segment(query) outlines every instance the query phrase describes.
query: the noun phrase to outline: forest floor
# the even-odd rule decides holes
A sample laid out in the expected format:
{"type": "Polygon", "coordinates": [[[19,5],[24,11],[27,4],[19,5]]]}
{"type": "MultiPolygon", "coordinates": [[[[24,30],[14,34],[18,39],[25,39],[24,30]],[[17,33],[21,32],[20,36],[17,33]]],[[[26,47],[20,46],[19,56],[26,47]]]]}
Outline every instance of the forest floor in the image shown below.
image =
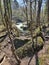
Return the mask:
{"type": "Polygon", "coordinates": [[[48,51],[47,50],[49,47],[48,43],[49,45],[49,41],[46,41],[45,45],[44,45],[43,49],[33,56],[31,57],[27,57],[22,59],[22,61],[21,65],[49,65],[49,54],[47,53],[48,51]]]}
{"type": "MultiPolygon", "coordinates": [[[[21,60],[21,64],[20,65],[49,65],[49,40],[48,41],[45,41],[45,43],[43,49],[36,54],[30,57],[27,56],[21,60]],[[38,61],[36,62],[36,61],[38,61]],[[39,62],[37,63],[37,62],[39,62]]],[[[4,40],[3,42],[1,42],[1,48],[2,50],[0,50],[0,52],[3,52],[5,55],[4,61],[2,61],[2,63],[0,63],[0,65],[15,65],[16,62],[14,56],[12,55],[12,51],[11,51],[11,44],[7,42],[9,42],[9,39],[8,36],[4,40]]],[[[22,37],[22,38],[24,38],[22,37]]]]}
{"type": "MultiPolygon", "coordinates": [[[[37,53],[29,57],[27,55],[25,58],[21,59],[21,64],[19,65],[49,65],[49,40],[45,41],[44,45],[42,50],[41,50],[37,53]]],[[[12,56],[11,45],[9,42],[10,41],[7,35],[6,36],[0,39],[0,53],[4,53],[4,55],[5,55],[3,60],[0,64],[1,65],[16,65],[17,62],[16,61],[13,55],[12,56]]],[[[27,36],[22,36],[18,38],[24,40],[26,37],[27,36]]],[[[1,57],[3,55],[1,54],[0,54],[1,57]]],[[[30,38],[31,37],[27,38],[30,39],[30,38]]],[[[2,35],[1,34],[1,36],[2,36],[2,35]]]]}

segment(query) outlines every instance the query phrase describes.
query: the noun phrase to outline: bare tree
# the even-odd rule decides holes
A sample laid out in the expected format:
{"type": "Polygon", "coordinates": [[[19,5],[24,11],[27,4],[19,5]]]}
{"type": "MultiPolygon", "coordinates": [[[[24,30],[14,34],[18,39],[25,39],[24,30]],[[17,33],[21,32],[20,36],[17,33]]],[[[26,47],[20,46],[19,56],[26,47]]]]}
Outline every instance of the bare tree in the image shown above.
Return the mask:
{"type": "Polygon", "coordinates": [[[47,13],[48,17],[48,26],[49,24],[49,0],[47,0],[47,9],[48,15],[47,13]]]}
{"type": "Polygon", "coordinates": [[[12,44],[11,50],[15,58],[19,65],[20,63],[21,62],[19,58],[15,53],[15,49],[14,42],[11,38],[11,29],[10,27],[9,29],[11,20],[9,20],[9,15],[8,4],[7,5],[8,1],[9,0],[4,0],[4,4],[5,16],[4,14],[5,18],[6,26],[8,32],[8,36],[10,40],[11,46],[12,44]]]}
{"type": "Polygon", "coordinates": [[[28,4],[28,0],[23,0],[23,2],[25,6],[25,12],[24,12],[26,16],[27,26],[28,24],[28,10],[27,6],[28,4]]]}
{"type": "Polygon", "coordinates": [[[5,26],[4,18],[3,17],[3,13],[2,9],[1,0],[0,1],[0,10],[2,22],[4,25],[5,26]]]}
{"type": "Polygon", "coordinates": [[[32,39],[33,47],[34,48],[33,36],[33,31],[32,24],[33,24],[32,21],[33,23],[32,16],[32,1],[30,0],[30,23],[31,35],[32,39]]]}
{"type": "Polygon", "coordinates": [[[38,0],[38,5],[37,16],[37,26],[40,26],[40,14],[41,10],[42,0],[38,0]]]}

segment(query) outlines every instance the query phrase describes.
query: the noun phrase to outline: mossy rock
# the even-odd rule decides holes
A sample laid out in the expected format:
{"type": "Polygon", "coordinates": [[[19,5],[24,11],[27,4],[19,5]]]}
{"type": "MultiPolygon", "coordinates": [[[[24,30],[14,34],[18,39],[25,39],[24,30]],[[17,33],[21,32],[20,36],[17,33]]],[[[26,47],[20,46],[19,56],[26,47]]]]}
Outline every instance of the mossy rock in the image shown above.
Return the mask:
{"type": "Polygon", "coordinates": [[[44,43],[43,39],[39,36],[38,35],[37,40],[36,42],[36,37],[34,40],[34,44],[38,43],[37,44],[38,46],[39,44],[39,46],[43,44],[44,43]]]}
{"type": "Polygon", "coordinates": [[[20,49],[15,50],[15,52],[19,57],[20,58],[24,57],[23,56],[23,48],[18,48],[20,49]]]}
{"type": "Polygon", "coordinates": [[[32,52],[32,42],[31,41],[27,43],[23,46],[15,50],[15,53],[20,57],[18,58],[23,58],[29,54],[33,53],[32,52]],[[31,51],[31,52],[30,53],[30,51],[31,51]]]}
{"type": "Polygon", "coordinates": [[[37,36],[37,42],[39,45],[44,43],[43,39],[39,36],[38,38],[37,36]]]}
{"type": "Polygon", "coordinates": [[[43,47],[44,43],[43,39],[39,36],[39,37],[36,38],[38,39],[34,39],[34,45],[31,46],[34,47],[34,51],[40,51],[43,47]]]}
{"type": "Polygon", "coordinates": [[[39,27],[36,29],[35,30],[33,33],[33,37],[40,33],[41,32],[39,27]]]}
{"type": "MultiPolygon", "coordinates": [[[[29,56],[33,54],[32,50],[33,46],[31,45],[33,45],[31,41],[30,41],[21,47],[17,49],[16,49],[15,53],[21,58],[26,57],[24,56],[29,56]]],[[[43,43],[44,43],[41,37],[39,37],[37,38],[38,44],[36,47],[36,42],[33,44],[35,44],[34,46],[35,52],[37,50],[38,51],[42,49],[43,47],[43,43]]],[[[35,38],[34,41],[36,41],[35,38]]]]}

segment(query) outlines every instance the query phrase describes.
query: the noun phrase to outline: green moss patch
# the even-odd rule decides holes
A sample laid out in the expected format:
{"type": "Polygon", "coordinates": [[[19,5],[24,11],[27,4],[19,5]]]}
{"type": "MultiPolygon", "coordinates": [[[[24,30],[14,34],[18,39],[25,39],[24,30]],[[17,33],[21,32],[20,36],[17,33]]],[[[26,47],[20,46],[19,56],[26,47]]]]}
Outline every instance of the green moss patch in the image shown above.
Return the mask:
{"type": "Polygon", "coordinates": [[[43,56],[39,58],[39,65],[48,65],[49,59],[49,55],[43,55],[43,56]],[[47,60],[48,60],[48,61],[47,62],[47,60]]]}
{"type": "Polygon", "coordinates": [[[32,54],[32,45],[31,41],[21,47],[19,48],[15,51],[17,55],[21,58],[23,58],[24,57],[32,54]]]}

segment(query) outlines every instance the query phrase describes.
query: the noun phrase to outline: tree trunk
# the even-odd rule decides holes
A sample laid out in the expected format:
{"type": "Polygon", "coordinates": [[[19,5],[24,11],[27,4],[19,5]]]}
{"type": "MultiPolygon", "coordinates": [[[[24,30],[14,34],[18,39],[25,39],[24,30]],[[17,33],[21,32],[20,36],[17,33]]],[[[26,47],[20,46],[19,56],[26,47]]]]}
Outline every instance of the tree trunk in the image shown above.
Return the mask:
{"type": "Polygon", "coordinates": [[[49,24],[49,0],[47,0],[47,9],[48,15],[47,13],[48,17],[48,26],[49,24]]]}
{"type": "Polygon", "coordinates": [[[4,26],[5,26],[5,24],[3,16],[2,8],[1,4],[1,0],[0,1],[0,6],[1,18],[2,21],[4,26]]]}
{"type": "Polygon", "coordinates": [[[37,17],[37,26],[40,26],[40,14],[41,10],[42,0],[39,0],[38,2],[38,6],[37,17]]]}
{"type": "Polygon", "coordinates": [[[10,23],[8,23],[12,21],[9,21],[9,15],[8,14],[9,12],[7,8],[8,8],[7,0],[4,0],[4,4],[5,16],[6,27],[8,32],[8,36],[10,40],[11,46],[12,44],[11,50],[15,58],[19,65],[20,63],[21,62],[19,58],[15,53],[15,49],[14,42],[11,38],[11,27],[9,30],[10,23]]]}
{"type": "Polygon", "coordinates": [[[33,36],[33,32],[32,34],[33,31],[32,24],[33,24],[32,21],[32,4],[31,0],[30,1],[30,22],[31,34],[32,39],[33,47],[34,48],[33,36]]]}

